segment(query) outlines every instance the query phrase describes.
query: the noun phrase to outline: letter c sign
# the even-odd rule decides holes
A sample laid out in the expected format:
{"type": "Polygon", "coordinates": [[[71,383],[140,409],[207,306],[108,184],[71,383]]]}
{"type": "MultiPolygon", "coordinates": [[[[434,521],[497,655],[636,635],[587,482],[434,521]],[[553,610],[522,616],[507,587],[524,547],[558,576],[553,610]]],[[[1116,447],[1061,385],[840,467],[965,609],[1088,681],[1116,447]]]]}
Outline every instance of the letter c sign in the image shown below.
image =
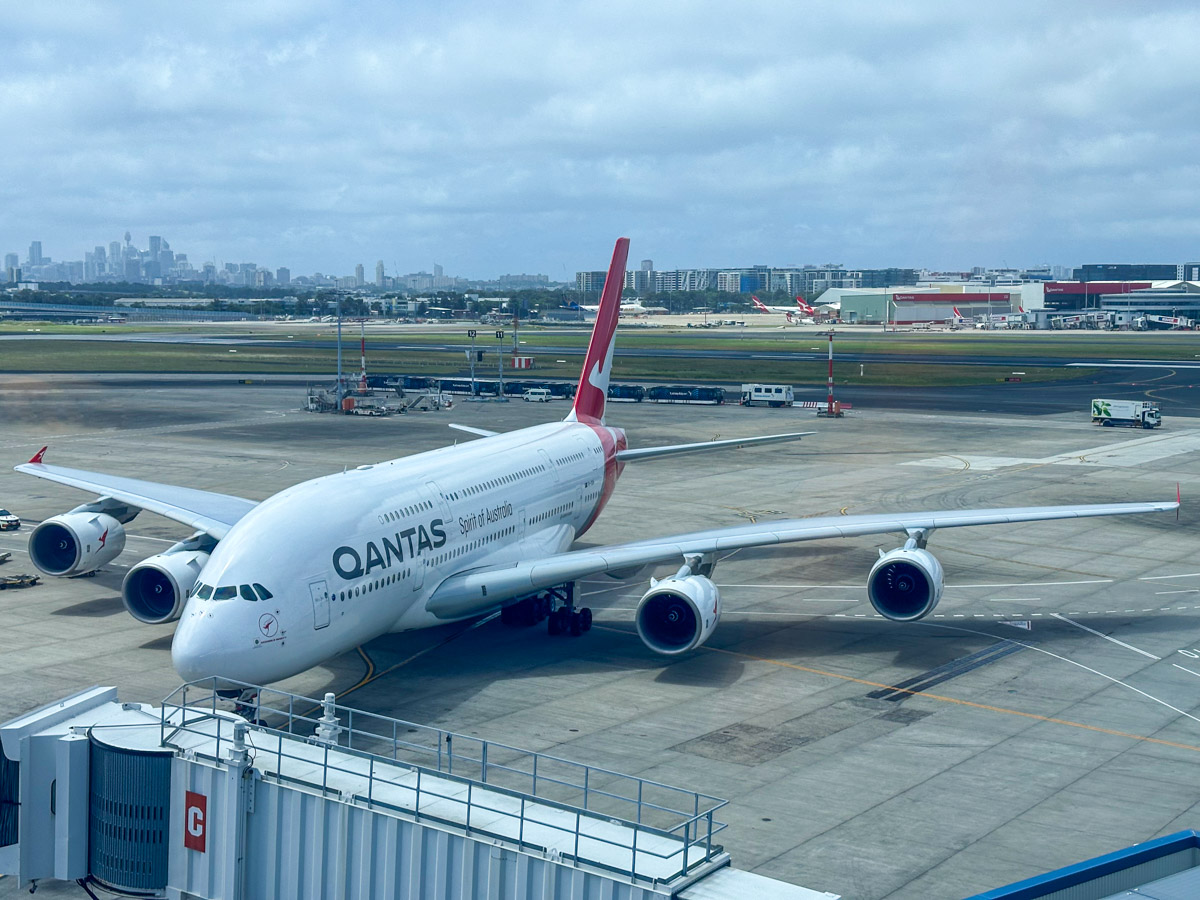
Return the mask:
{"type": "Polygon", "coordinates": [[[207,799],[205,795],[186,790],[185,800],[184,847],[202,853],[206,852],[206,811],[207,799]]]}

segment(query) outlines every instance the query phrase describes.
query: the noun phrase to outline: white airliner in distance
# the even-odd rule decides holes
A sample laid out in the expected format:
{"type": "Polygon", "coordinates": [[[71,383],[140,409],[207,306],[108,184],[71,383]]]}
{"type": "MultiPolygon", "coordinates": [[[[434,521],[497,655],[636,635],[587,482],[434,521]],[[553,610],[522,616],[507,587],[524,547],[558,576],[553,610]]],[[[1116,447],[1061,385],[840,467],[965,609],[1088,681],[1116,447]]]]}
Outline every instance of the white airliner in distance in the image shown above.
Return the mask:
{"type": "Polygon", "coordinates": [[[798,433],[629,450],[624,432],[603,419],[629,241],[621,237],[616,245],[573,408],[564,420],[502,434],[459,425],[482,439],[305,481],[259,502],[234,496],[49,465],[41,452],[16,470],[95,493],[98,499],[39,523],[28,541],[32,560],[47,575],[71,576],[95,570],[114,559],[125,546],[124,526],[143,510],[180,521],[196,533],[130,568],[121,592],[128,612],[144,623],[179,621],[172,645],[173,665],[185,680],[213,676],[260,685],[295,675],[385,633],[427,627],[500,611],[509,624],[531,624],[549,614],[549,631],[587,631],[591,612],[574,606],[576,581],[603,573],[620,578],[647,566],[668,563],[679,568],[672,576],[651,581],[636,610],[636,630],[648,648],[669,657],[703,645],[719,624],[721,597],[710,576],[718,557],[733,550],[825,538],[896,532],[901,546],[881,555],[867,574],[867,597],[881,616],[898,621],[918,620],[933,610],[943,594],[943,569],[925,545],[938,528],[1175,510],[1177,501],[833,516],[755,523],[581,550],[569,549],[601,513],[625,465],[686,453],[797,440],[798,433]]]}
{"type": "MultiPolygon", "coordinates": [[[[650,310],[641,303],[640,300],[633,300],[620,302],[619,311],[619,316],[639,316],[646,315],[650,310]]],[[[578,308],[591,312],[598,313],[601,307],[598,305],[582,305],[578,308]]]]}

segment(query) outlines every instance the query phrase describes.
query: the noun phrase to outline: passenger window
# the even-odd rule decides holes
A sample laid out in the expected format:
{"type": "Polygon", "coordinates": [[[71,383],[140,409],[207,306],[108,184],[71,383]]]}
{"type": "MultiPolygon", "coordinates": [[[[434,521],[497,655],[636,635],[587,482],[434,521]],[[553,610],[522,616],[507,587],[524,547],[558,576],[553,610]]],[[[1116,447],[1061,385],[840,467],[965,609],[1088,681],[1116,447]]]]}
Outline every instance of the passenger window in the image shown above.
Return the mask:
{"type": "Polygon", "coordinates": [[[266,601],[273,598],[273,594],[267,590],[264,586],[256,582],[253,586],[258,595],[261,600],[266,601]]]}
{"type": "Polygon", "coordinates": [[[222,586],[215,589],[213,596],[213,601],[223,601],[232,599],[237,596],[237,587],[233,586],[222,586]]]}
{"type": "Polygon", "coordinates": [[[258,599],[249,584],[242,584],[239,588],[240,596],[247,601],[256,602],[258,599]]]}

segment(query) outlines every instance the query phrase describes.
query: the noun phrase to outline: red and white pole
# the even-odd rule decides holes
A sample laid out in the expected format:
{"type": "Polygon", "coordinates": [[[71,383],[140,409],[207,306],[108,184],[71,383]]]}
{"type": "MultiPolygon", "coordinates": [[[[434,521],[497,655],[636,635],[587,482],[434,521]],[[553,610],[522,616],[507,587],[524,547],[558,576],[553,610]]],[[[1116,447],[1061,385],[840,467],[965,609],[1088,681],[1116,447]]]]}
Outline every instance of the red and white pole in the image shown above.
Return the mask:
{"type": "Polygon", "coordinates": [[[833,370],[833,344],[834,334],[832,331],[828,333],[828,374],[827,378],[828,400],[827,415],[831,418],[834,414],[834,393],[833,370]]]}
{"type": "Polygon", "coordinates": [[[365,320],[360,321],[360,383],[359,385],[360,391],[365,392],[367,388],[366,377],[365,348],[365,320]]]}

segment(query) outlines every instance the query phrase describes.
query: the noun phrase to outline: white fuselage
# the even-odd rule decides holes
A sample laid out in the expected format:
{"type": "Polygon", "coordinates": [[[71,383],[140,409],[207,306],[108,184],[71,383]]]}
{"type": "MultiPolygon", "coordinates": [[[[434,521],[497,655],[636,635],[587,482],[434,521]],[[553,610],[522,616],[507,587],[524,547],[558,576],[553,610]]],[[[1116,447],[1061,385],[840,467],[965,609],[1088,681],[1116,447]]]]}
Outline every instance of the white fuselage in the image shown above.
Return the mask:
{"type": "Polygon", "coordinates": [[[620,468],[611,450],[625,441],[619,429],[560,421],[302,482],[263,501],[234,525],[212,553],[181,616],[172,648],[174,666],[186,680],[215,675],[261,685],[302,671],[384,633],[426,627],[444,622],[426,611],[426,601],[446,577],[475,568],[552,555],[565,549],[591,524],[611,492],[620,468]],[[243,586],[263,585],[271,595],[269,600],[246,599],[257,595],[243,586]]]}

